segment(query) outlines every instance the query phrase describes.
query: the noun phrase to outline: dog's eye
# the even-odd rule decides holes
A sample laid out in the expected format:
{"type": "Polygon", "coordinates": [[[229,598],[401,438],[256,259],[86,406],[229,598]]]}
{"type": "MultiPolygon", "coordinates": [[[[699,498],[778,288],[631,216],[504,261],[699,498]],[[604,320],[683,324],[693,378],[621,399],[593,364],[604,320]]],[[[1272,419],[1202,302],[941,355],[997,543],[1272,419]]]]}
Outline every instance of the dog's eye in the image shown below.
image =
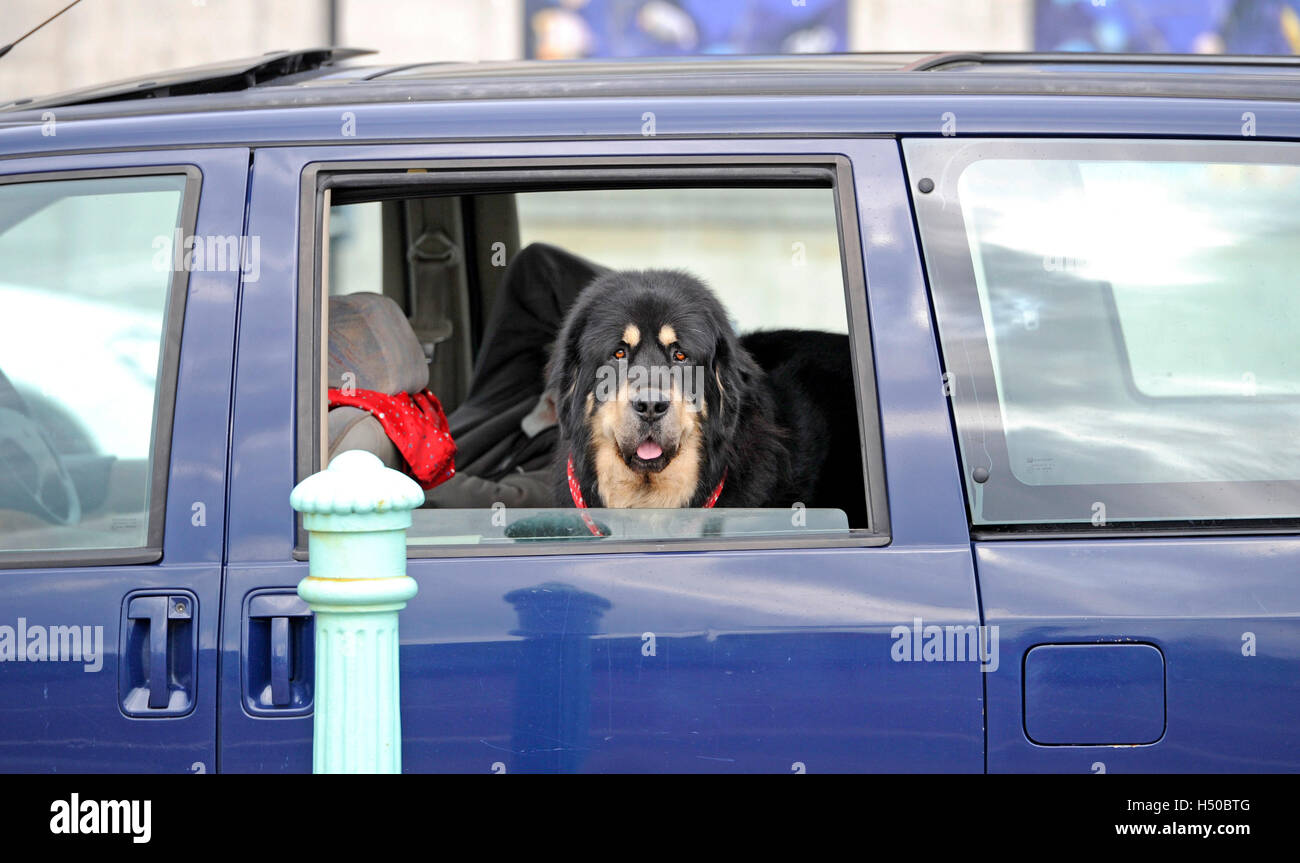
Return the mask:
{"type": "Polygon", "coordinates": [[[687,356],[684,352],[679,349],[674,351],[672,355],[674,360],[678,362],[686,362],[687,356]]]}
{"type": "Polygon", "coordinates": [[[612,357],[616,360],[621,360],[626,358],[627,354],[625,350],[621,347],[614,351],[612,357]]]}

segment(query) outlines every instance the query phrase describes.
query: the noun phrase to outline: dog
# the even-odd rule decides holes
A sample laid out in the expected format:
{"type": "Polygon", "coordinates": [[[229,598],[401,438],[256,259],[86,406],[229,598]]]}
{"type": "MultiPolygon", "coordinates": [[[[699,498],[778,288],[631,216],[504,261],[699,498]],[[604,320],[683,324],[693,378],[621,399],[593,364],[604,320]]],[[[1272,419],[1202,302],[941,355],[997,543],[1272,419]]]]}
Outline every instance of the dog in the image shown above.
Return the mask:
{"type": "Polygon", "coordinates": [[[559,506],[627,508],[732,507],[825,507],[845,510],[853,527],[867,526],[857,411],[848,336],[818,331],[776,330],[737,336],[720,301],[702,281],[680,270],[609,271],[596,277],[574,300],[554,345],[547,371],[548,388],[555,396],[559,432],[555,470],[555,495],[559,506]]]}

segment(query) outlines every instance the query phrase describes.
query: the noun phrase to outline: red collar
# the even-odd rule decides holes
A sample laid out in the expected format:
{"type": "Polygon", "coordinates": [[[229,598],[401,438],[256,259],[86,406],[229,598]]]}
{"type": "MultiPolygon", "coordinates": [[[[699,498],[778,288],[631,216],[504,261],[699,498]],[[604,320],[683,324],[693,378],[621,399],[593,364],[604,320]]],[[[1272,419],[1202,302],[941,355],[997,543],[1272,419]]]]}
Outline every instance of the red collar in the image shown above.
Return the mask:
{"type": "MultiPolygon", "coordinates": [[[[588,508],[581,492],[580,486],[575,475],[572,455],[570,454],[567,463],[567,480],[572,499],[575,507],[581,510],[588,508]]],[[[723,476],[706,501],[702,504],[702,508],[713,508],[723,490],[728,471],[724,469],[723,476]]],[[[586,513],[581,513],[583,519],[591,533],[596,536],[603,535],[592,520],[586,513]]]]}

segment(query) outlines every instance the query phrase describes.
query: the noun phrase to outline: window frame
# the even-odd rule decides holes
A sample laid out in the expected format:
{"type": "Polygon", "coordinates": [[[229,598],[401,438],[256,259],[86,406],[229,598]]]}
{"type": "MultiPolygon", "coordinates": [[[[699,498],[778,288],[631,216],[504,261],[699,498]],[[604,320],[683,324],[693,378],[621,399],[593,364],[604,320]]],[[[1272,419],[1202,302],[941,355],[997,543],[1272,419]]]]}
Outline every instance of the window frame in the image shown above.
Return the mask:
{"type": "MultiPolygon", "coordinates": [[[[601,543],[543,540],[507,545],[407,545],[407,558],[514,557],[565,554],[604,554],[661,551],[701,551],[829,547],[846,548],[887,546],[891,540],[879,407],[866,293],[867,288],[851,162],[844,154],[821,155],[538,157],[476,159],[414,158],[391,160],[320,161],[306,165],[301,173],[299,215],[296,482],[320,470],[324,390],[324,258],[328,227],[327,206],[334,192],[389,187],[393,197],[412,197],[420,194],[463,195],[541,191],[688,186],[829,185],[834,201],[856,399],[868,524],[843,537],[799,537],[795,534],[756,538],[714,539],[613,540],[601,543]]],[[[308,560],[307,535],[300,518],[295,520],[294,560],[308,560]]]]}
{"type": "MultiPolygon", "coordinates": [[[[968,462],[966,453],[984,449],[990,453],[990,476],[1000,472],[1019,484],[1010,470],[1003,420],[1003,407],[996,388],[988,334],[980,306],[968,233],[956,187],[963,172],[973,162],[991,159],[1164,162],[1300,165],[1300,143],[1264,141],[1168,138],[981,138],[905,138],[900,142],[923,264],[931,299],[945,380],[951,380],[949,406],[971,535],[975,540],[1070,539],[1086,536],[1102,538],[1293,534],[1300,528],[1300,515],[1268,518],[1231,517],[1128,520],[1095,525],[1090,522],[1034,521],[975,522],[972,504],[973,470],[979,466],[968,462]],[[935,184],[931,192],[921,192],[917,184],[926,177],[935,184]],[[964,333],[978,320],[979,336],[964,338],[964,333]],[[979,416],[986,433],[968,418],[979,416]]],[[[1115,500],[1123,489],[1160,487],[1206,498],[1215,496],[1214,488],[1258,488],[1265,495],[1287,486],[1300,505],[1300,481],[1270,480],[1264,481],[1065,485],[1049,487],[1079,500],[1115,500]]],[[[1125,383],[1139,401],[1154,404],[1214,400],[1212,396],[1153,396],[1139,391],[1133,377],[1117,313],[1111,323],[1119,348],[1125,383]]],[[[1109,283],[1104,295],[1113,312],[1117,309],[1109,283]]]]}
{"type": "MultiPolygon", "coordinates": [[[[161,319],[161,335],[159,376],[155,386],[155,406],[151,436],[149,495],[147,515],[146,543],[142,546],[35,550],[0,550],[0,569],[151,564],[162,560],[172,437],[179,373],[181,340],[189,287],[189,270],[173,270],[167,290],[166,310],[161,319]]],[[[188,163],[174,164],[29,172],[0,175],[0,185],[24,183],[140,177],[185,176],[178,226],[184,237],[195,236],[203,175],[198,165],[188,163]]]]}

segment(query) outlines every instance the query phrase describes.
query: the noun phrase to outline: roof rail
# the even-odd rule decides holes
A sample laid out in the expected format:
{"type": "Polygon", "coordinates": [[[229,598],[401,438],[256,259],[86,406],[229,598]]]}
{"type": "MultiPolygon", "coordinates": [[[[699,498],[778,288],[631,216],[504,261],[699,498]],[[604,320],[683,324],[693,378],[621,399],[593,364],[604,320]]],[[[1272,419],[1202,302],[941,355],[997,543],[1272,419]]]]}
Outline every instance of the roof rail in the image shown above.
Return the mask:
{"type": "Polygon", "coordinates": [[[1001,65],[1014,66],[1063,64],[1104,66],[1113,65],[1263,67],[1285,67],[1300,68],[1300,56],[1286,55],[1150,54],[1095,53],[1089,52],[945,52],[926,57],[904,68],[908,71],[928,71],[972,65],[983,66],[1001,65]]]}
{"type": "Polygon", "coordinates": [[[46,97],[26,98],[0,105],[0,109],[34,109],[115,101],[239,91],[293,74],[312,71],[344,59],[376,53],[372,50],[338,47],[320,47],[291,51],[275,51],[249,58],[176,70],[153,76],[140,77],[66,92],[46,97]]]}

